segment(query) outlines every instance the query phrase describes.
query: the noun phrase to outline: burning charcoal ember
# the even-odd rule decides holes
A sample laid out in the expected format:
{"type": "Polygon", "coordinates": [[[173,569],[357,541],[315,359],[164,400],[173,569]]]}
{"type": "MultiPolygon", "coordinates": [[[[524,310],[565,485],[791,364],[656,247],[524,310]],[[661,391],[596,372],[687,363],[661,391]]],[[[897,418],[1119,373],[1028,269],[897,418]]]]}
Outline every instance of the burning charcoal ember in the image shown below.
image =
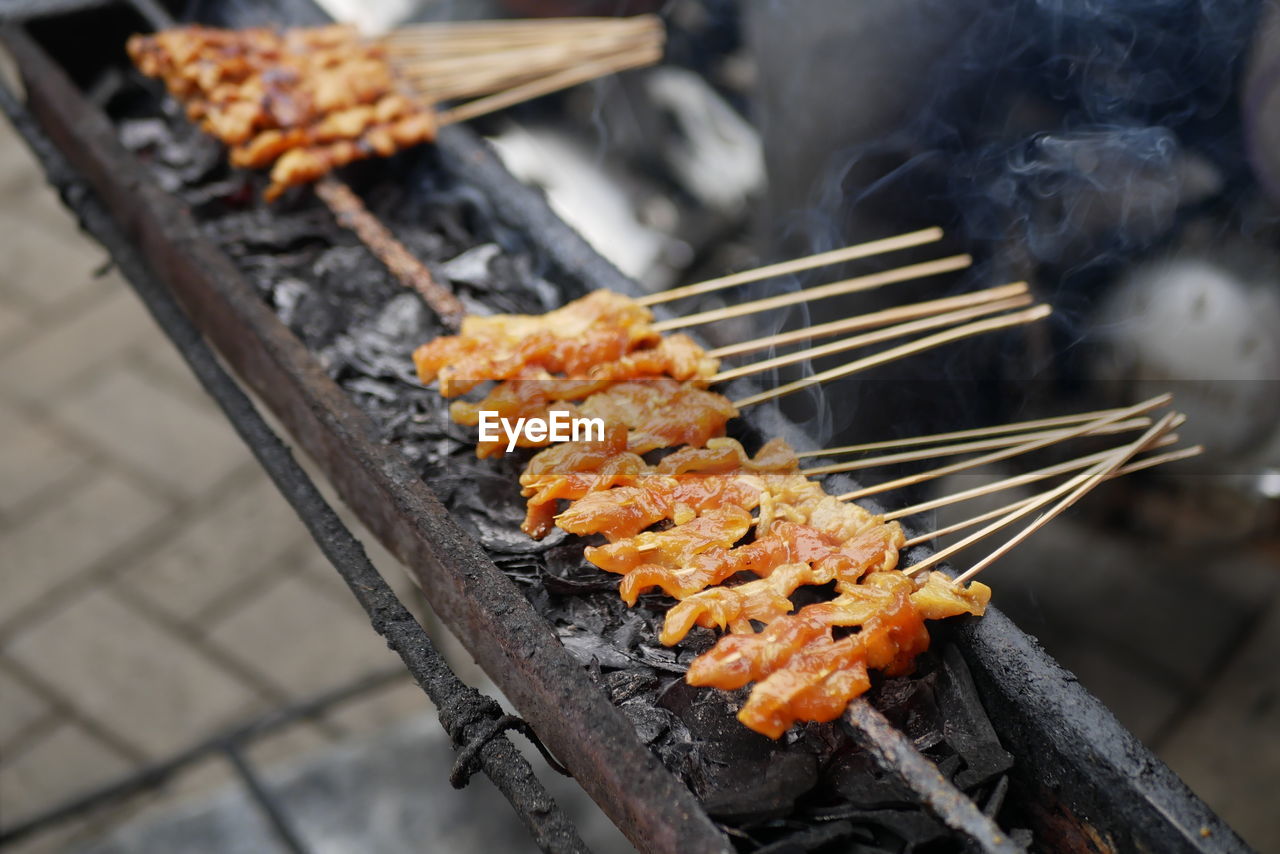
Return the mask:
{"type": "MultiPolygon", "coordinates": [[[[659,760],[690,787],[742,852],[832,850],[903,852],[948,837],[944,828],[861,753],[840,723],[802,724],[777,741],[745,729],[735,717],[750,689],[728,692],[689,686],[682,676],[693,660],[714,647],[717,633],[695,626],[678,648],[665,648],[656,641],[672,599],[656,593],[641,594],[632,609],[618,597],[618,576],[600,571],[583,558],[584,545],[603,545],[603,538],[582,539],[557,530],[538,542],[519,530],[527,511],[514,484],[529,455],[517,453],[504,460],[476,460],[469,444],[473,437],[449,419],[447,400],[415,384],[411,348],[441,333],[437,321],[317,204],[304,199],[290,200],[268,211],[258,196],[221,195],[222,170],[194,179],[204,143],[157,110],[157,115],[125,126],[136,151],[165,153],[147,161],[158,174],[179,175],[173,190],[192,202],[204,232],[224,247],[270,305],[382,431],[384,438],[408,457],[461,525],[474,536],[630,720],[659,760]]],[[[431,152],[415,152],[388,164],[370,164],[359,173],[371,209],[464,297],[497,313],[538,313],[582,295],[580,286],[556,281],[555,266],[502,224],[488,202],[471,188],[451,183],[431,152]],[[405,191],[405,175],[420,192],[405,191]]],[[[1009,761],[988,722],[961,662],[948,648],[944,634],[935,654],[921,659],[916,675],[880,681],[869,695],[970,793],[998,804],[1009,761]]],[[[750,421],[738,421],[734,437],[760,445],[750,421]]]]}

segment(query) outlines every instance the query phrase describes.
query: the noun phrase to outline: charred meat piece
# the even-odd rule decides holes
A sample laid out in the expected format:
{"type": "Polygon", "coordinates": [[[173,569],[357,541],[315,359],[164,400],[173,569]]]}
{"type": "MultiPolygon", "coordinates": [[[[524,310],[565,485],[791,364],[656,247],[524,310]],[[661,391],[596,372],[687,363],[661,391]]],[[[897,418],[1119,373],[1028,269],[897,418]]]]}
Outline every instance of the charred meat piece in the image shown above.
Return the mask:
{"type": "Polygon", "coordinates": [[[237,167],[270,168],[272,182],[265,195],[272,200],[289,187],[317,180],[332,170],[362,158],[385,156],[435,138],[435,111],[412,97],[398,79],[380,46],[361,38],[353,27],[335,26],[280,31],[264,28],[231,31],[193,25],[130,38],[126,50],[142,73],[161,79],[170,93],[185,105],[188,117],[200,123],[202,129],[231,147],[230,162],[237,167]]]}

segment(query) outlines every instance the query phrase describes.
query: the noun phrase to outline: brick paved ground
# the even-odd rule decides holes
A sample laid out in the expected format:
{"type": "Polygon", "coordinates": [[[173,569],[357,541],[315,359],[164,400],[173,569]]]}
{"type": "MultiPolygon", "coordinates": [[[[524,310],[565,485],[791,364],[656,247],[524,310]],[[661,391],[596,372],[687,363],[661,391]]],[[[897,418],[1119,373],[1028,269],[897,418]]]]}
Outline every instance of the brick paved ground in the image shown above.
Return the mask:
{"type": "MultiPolygon", "coordinates": [[[[117,274],[101,275],[106,253],[82,235],[45,185],[28,154],[5,124],[0,138],[0,453],[0,825],[11,824],[92,786],[178,750],[232,722],[398,664],[291,512],[117,274]]],[[[251,754],[262,762],[309,750],[429,707],[408,679],[340,707],[319,721],[299,724],[258,744],[251,754]]],[[[43,835],[17,850],[60,850],[68,840],[93,835],[149,805],[142,800],[43,835]]],[[[232,775],[221,760],[209,760],[186,774],[147,808],[226,782],[232,775]]],[[[379,548],[370,551],[385,574],[409,596],[405,575],[379,548]]]]}
{"type": "MultiPolygon", "coordinates": [[[[204,737],[226,723],[396,663],[303,530],[117,276],[97,274],[104,252],[79,235],[6,125],[0,135],[0,481],[0,822],[8,824],[204,737]]],[[[1134,574],[1122,544],[1112,549],[1088,540],[1106,560],[1077,561],[1080,534],[1064,519],[1038,538],[1037,561],[1005,564],[992,574],[998,602],[1009,605],[1140,736],[1149,740],[1185,779],[1263,850],[1280,850],[1274,799],[1280,788],[1279,606],[1275,561],[1221,561],[1207,587],[1205,565],[1185,558],[1159,580],[1134,574]]],[[[252,753],[261,762],[312,749],[426,708],[424,699],[406,680],[265,740],[252,753]]],[[[220,760],[207,760],[153,799],[73,821],[19,847],[19,851],[60,850],[68,840],[96,836],[106,826],[227,781],[230,772],[220,760]]],[[[375,560],[392,582],[407,586],[393,562],[374,547],[375,560]]]]}

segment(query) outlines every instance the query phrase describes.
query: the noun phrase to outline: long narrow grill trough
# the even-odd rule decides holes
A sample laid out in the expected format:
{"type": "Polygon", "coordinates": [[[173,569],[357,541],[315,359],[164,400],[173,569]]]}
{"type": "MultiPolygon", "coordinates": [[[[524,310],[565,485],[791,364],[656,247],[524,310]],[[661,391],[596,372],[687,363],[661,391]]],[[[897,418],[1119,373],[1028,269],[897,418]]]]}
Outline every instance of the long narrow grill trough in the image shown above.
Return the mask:
{"type": "MultiPolygon", "coordinates": [[[[247,385],[271,408],[365,523],[409,568],[431,603],[554,754],[638,847],[648,851],[799,850],[898,850],[907,845],[952,844],[988,851],[1019,850],[1030,834],[1039,849],[1217,851],[1244,849],[1243,843],[1065,672],[999,613],[935,629],[935,648],[916,677],[885,681],[840,724],[807,728],[796,738],[776,744],[742,731],[731,713],[737,704],[719,692],[691,689],[678,677],[691,654],[657,646],[654,609],[622,607],[610,583],[582,567],[580,543],[553,538],[536,545],[520,534],[515,462],[476,462],[435,395],[414,385],[407,357],[411,347],[440,331],[436,321],[305,191],[268,208],[258,202],[262,181],[226,170],[219,148],[161,108],[161,99],[129,72],[122,50],[125,34],[162,23],[165,15],[147,0],[99,4],[5,28],[4,41],[23,75],[28,109],[198,326],[247,385]],[[73,28],[94,29],[100,53],[77,51],[73,28]]],[[[541,311],[596,286],[636,295],[639,291],[552,214],[539,195],[512,180],[473,133],[449,127],[435,147],[352,170],[351,180],[367,202],[421,258],[441,267],[463,297],[499,311],[541,311]]],[[[316,10],[295,2],[278,6],[276,20],[311,24],[316,10]]],[[[745,428],[758,435],[781,432],[803,446],[789,425],[760,423],[745,428]]]]}

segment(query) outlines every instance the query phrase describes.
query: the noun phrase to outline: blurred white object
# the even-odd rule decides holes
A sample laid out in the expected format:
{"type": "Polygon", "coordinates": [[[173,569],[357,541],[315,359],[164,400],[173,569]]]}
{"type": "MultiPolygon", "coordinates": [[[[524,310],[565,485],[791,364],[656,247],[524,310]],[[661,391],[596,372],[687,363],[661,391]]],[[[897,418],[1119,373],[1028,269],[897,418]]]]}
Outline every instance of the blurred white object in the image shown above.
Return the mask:
{"type": "Polygon", "coordinates": [[[664,140],[668,161],[686,189],[704,204],[727,213],[737,213],[762,191],[765,175],[762,145],[757,132],[698,75],[691,71],[672,67],[657,67],[645,76],[645,84],[655,107],[668,111],[679,134],[675,140],[664,140]]]}
{"type": "Polygon", "coordinates": [[[646,281],[652,272],[665,266],[661,262],[671,240],[661,232],[642,223],[620,180],[610,174],[588,147],[566,134],[549,128],[528,128],[513,124],[490,140],[508,170],[520,180],[544,190],[551,208],[626,275],[642,280],[651,287],[664,287],[666,282],[646,281]]]}
{"type": "Polygon", "coordinates": [[[317,0],[317,4],[335,20],[356,25],[361,32],[367,35],[381,35],[407,19],[419,4],[416,0],[317,0]]]}
{"type": "Polygon", "coordinates": [[[1188,441],[1206,444],[1206,461],[1280,463],[1280,416],[1280,285],[1274,267],[1246,268],[1245,253],[1229,253],[1219,259],[1206,255],[1183,255],[1138,267],[1128,274],[1102,305],[1096,321],[1107,346],[1094,374],[1098,379],[1124,382],[1124,396],[1138,399],[1167,389],[1176,393],[1176,406],[1188,415],[1188,422],[1180,431],[1188,441]]]}

